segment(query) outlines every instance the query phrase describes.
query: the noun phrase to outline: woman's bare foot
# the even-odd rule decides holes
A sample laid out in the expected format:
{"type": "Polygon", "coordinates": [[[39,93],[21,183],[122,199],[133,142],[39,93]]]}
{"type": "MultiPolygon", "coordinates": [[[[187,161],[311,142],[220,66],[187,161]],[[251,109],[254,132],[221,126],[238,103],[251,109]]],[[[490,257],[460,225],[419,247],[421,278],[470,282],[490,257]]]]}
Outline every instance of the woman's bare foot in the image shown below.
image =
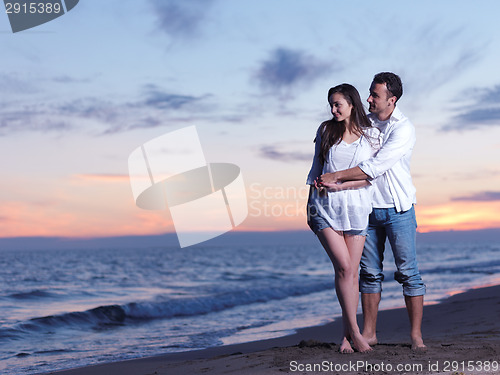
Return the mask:
{"type": "Polygon", "coordinates": [[[420,337],[412,337],[412,350],[420,352],[425,352],[427,349],[426,345],[423,343],[423,339],[420,337]]]}
{"type": "Polygon", "coordinates": [[[354,350],[353,350],[349,341],[345,336],[342,340],[342,342],[339,351],[340,353],[347,354],[354,353],[354,350]]]}
{"type": "Polygon", "coordinates": [[[353,343],[354,348],[358,351],[362,353],[368,352],[373,350],[370,346],[367,340],[359,333],[351,335],[353,343]]]}

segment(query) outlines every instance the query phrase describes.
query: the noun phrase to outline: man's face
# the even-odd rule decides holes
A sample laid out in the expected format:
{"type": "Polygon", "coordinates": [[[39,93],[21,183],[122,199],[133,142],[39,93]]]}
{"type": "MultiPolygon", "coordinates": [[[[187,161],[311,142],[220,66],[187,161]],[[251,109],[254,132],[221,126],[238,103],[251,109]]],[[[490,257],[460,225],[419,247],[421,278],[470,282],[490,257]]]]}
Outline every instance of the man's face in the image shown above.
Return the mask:
{"type": "Polygon", "coordinates": [[[377,116],[383,114],[387,112],[392,112],[392,106],[395,101],[395,97],[391,95],[387,88],[385,83],[382,84],[378,83],[372,83],[370,87],[370,94],[367,100],[369,104],[369,111],[377,116]]]}

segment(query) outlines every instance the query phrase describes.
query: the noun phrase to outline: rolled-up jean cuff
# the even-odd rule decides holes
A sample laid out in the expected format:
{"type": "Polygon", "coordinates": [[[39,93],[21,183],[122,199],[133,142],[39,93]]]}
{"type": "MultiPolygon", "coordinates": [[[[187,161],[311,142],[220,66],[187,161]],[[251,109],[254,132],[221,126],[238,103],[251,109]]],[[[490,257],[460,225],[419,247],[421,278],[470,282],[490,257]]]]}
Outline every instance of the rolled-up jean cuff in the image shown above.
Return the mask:
{"type": "Polygon", "coordinates": [[[362,264],[360,269],[359,282],[359,288],[362,293],[380,293],[382,290],[382,284],[385,278],[383,273],[379,268],[369,267],[362,264]]]}
{"type": "Polygon", "coordinates": [[[368,294],[372,294],[381,293],[382,291],[382,286],[365,286],[361,284],[360,283],[359,289],[361,293],[368,294]]]}
{"type": "Polygon", "coordinates": [[[403,294],[404,296],[413,297],[422,296],[426,294],[426,287],[424,284],[424,286],[417,288],[413,288],[403,287],[403,294]]]}

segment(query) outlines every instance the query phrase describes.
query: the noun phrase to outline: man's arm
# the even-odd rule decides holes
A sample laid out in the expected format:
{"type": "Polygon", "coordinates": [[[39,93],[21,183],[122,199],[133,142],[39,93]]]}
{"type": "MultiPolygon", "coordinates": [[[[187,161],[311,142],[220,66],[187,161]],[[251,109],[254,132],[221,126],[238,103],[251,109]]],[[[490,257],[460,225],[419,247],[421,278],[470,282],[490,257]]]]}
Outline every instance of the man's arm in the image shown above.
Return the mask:
{"type": "Polygon", "coordinates": [[[366,173],[370,179],[374,179],[383,174],[395,165],[398,161],[402,160],[405,156],[410,155],[416,142],[415,129],[408,119],[406,119],[400,123],[396,124],[388,136],[384,141],[379,151],[373,157],[358,164],[358,167],[366,173]]]}
{"type": "Polygon", "coordinates": [[[317,180],[317,184],[320,186],[324,186],[330,188],[335,188],[338,182],[366,180],[371,178],[357,166],[346,170],[339,171],[332,173],[327,173],[320,176],[317,180]]]}
{"type": "Polygon", "coordinates": [[[369,181],[365,179],[366,180],[351,180],[340,183],[335,184],[331,187],[326,188],[327,191],[331,192],[335,191],[348,190],[353,190],[362,188],[371,185],[369,181]]]}
{"type": "Polygon", "coordinates": [[[406,154],[412,150],[415,143],[415,129],[407,118],[401,123],[396,125],[376,155],[367,160],[360,163],[359,166],[345,170],[322,175],[318,179],[319,185],[328,187],[334,183],[352,180],[365,180],[363,179],[373,180],[387,171],[406,154]]]}

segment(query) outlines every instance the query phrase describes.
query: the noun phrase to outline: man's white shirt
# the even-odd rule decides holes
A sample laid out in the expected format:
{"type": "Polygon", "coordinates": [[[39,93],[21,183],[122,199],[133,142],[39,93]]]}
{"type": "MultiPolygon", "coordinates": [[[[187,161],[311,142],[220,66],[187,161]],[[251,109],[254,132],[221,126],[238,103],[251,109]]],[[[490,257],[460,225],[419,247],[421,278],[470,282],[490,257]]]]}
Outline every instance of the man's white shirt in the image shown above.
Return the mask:
{"type": "Polygon", "coordinates": [[[405,115],[396,107],[388,121],[379,121],[375,115],[371,114],[368,115],[374,127],[378,128],[381,132],[380,136],[381,148],[374,156],[358,165],[369,177],[373,181],[374,191],[373,207],[378,208],[384,208],[395,207],[398,212],[407,211],[416,203],[416,190],[412,182],[410,168],[411,155],[416,141],[415,129],[413,125],[405,115]]]}

